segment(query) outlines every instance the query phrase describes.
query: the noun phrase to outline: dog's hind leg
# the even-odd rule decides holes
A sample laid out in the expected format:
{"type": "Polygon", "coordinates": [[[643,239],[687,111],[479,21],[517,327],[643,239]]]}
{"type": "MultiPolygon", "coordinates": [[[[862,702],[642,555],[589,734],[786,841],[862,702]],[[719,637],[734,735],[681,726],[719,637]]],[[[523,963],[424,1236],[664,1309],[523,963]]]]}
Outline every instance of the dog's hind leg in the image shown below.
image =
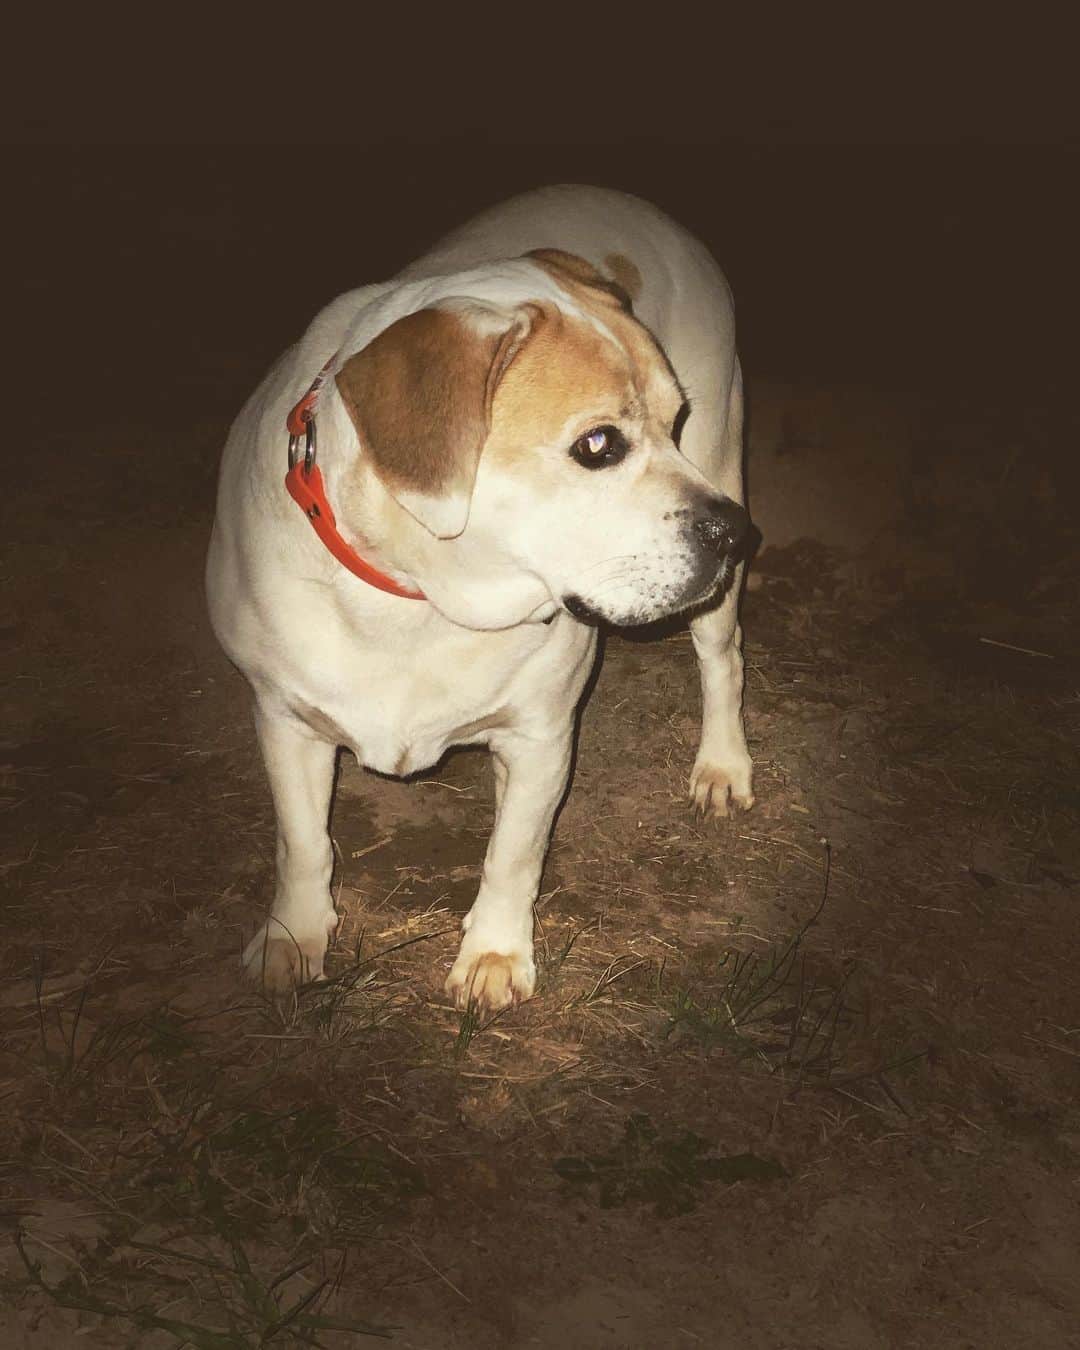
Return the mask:
{"type": "Polygon", "coordinates": [[[701,742],[690,777],[690,797],[697,809],[704,815],[727,816],[729,803],[744,810],[753,806],[752,765],[745,739],[742,714],[743,675],[742,638],[737,609],[743,567],[741,563],[731,588],[718,608],[691,620],[691,632],[700,667],[703,704],[701,742]]]}
{"type": "Polygon", "coordinates": [[[278,994],[322,976],[325,952],[338,920],[329,894],[333,858],[328,826],[337,746],[319,737],[289,714],[256,706],[256,728],[271,787],[277,819],[276,892],[270,916],[258,931],[242,954],[245,973],[271,993],[278,994]]]}
{"type": "MultiPolygon", "coordinates": [[[[752,764],[746,745],[742,713],[743,687],[742,631],[737,618],[745,564],[740,563],[721,605],[690,620],[691,633],[700,668],[703,706],[701,742],[690,778],[690,798],[702,815],[727,816],[730,805],[747,810],[753,805],[752,764]]],[[[723,493],[743,504],[743,397],[741,369],[734,359],[718,449],[708,401],[690,415],[684,439],[684,451],[723,493]]]]}

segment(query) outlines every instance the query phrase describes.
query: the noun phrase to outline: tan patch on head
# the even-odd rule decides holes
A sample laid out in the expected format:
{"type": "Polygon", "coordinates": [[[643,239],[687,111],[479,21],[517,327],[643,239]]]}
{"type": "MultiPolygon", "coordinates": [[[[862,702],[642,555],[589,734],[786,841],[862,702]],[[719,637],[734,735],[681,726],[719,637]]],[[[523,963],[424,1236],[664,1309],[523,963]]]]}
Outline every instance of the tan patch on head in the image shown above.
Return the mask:
{"type": "MultiPolygon", "coordinates": [[[[543,248],[531,251],[526,255],[539,263],[562,285],[569,285],[572,290],[583,287],[594,293],[594,298],[609,305],[612,301],[625,310],[631,310],[633,293],[621,284],[621,279],[608,277],[582,257],[559,249],[543,248]]],[[[625,259],[621,259],[632,269],[640,285],[640,278],[636,268],[625,259]]]]}
{"type": "Polygon", "coordinates": [[[681,394],[665,357],[648,332],[630,316],[613,307],[602,315],[611,337],[607,337],[586,319],[546,305],[540,307],[543,315],[500,384],[493,403],[490,449],[502,461],[518,460],[538,445],[558,445],[572,426],[579,435],[590,425],[631,421],[643,426],[669,424],[681,402],[681,394]]]}
{"type": "MultiPolygon", "coordinates": [[[[647,422],[655,418],[669,433],[684,398],[668,359],[648,329],[633,316],[631,299],[641,291],[642,279],[638,268],[623,254],[610,254],[604,259],[618,279],[612,281],[584,258],[557,249],[538,249],[526,255],[540,264],[584,311],[594,316],[621,349],[628,371],[626,377],[640,402],[647,422]]],[[[552,404],[567,408],[571,390],[585,391],[581,387],[586,380],[594,387],[611,368],[610,346],[599,333],[584,331],[569,337],[569,315],[562,315],[561,341],[568,341],[570,350],[576,349],[564,383],[551,388],[552,404]]]]}
{"type": "Polygon", "coordinates": [[[632,261],[623,255],[617,253],[609,255],[605,259],[605,264],[610,271],[615,283],[630,297],[631,301],[636,301],[640,295],[642,287],[642,279],[640,271],[632,261]]]}

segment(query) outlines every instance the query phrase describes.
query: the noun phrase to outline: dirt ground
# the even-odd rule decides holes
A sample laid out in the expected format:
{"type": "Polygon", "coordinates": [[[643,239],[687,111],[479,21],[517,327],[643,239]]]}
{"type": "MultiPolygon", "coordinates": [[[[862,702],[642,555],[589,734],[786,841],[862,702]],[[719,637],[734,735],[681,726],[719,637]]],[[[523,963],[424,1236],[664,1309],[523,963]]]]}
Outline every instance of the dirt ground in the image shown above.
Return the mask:
{"type": "MultiPolygon", "coordinates": [[[[745,1347],[749,1350],[1080,1346],[1080,980],[1076,975],[1080,833],[1075,423],[1019,397],[913,392],[751,368],[751,508],[764,537],[745,599],[748,735],[756,763],[757,806],[740,819],[703,825],[686,808],[700,702],[687,633],[609,635],[601,672],[583,714],[574,787],[557,823],[537,914],[541,984],[535,1000],[482,1026],[449,1008],[440,988],[476,885],[493,804],[486,755],[460,752],[409,784],[375,778],[343,758],[333,819],[341,927],[327,983],[278,1008],[238,981],[238,954],[269,902],[274,827],[243,686],[208,634],[200,585],[217,457],[229,418],[257,376],[275,311],[247,309],[247,332],[200,330],[175,285],[187,348],[123,340],[101,310],[102,349],[50,364],[47,392],[29,402],[26,455],[4,501],[2,1059],[0,1338],[9,1348],[346,1345],[377,1335],[404,1347],[745,1347]]],[[[195,255],[204,267],[231,226],[210,214],[195,255]]],[[[161,263],[148,245],[125,264],[146,277],[161,263]]],[[[245,238],[268,268],[278,236],[245,238]]],[[[50,266],[28,267],[27,288],[56,285],[50,266]]],[[[113,264],[128,245],[108,234],[113,264]]]]}

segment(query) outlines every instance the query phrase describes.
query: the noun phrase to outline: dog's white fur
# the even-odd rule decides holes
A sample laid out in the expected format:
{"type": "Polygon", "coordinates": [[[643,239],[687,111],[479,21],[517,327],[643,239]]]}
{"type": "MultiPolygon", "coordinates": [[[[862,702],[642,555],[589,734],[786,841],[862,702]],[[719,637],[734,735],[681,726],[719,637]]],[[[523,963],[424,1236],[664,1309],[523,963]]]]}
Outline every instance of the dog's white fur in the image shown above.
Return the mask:
{"type": "MultiPolygon", "coordinates": [[[[742,391],[729,289],[706,249],[654,207],[627,195],[593,188],[557,187],[519,196],[472,221],[390,282],[352,291],[330,304],[272,369],[232,427],[224,455],[207,578],[211,618],[220,642],[254,687],[258,731],[278,818],[277,885],[270,917],[246,949],[245,965],[275,989],[319,975],[337,921],[329,891],[333,859],[328,826],[336,750],[347,745],[368,768],[403,776],[434,764],[449,745],[487,742],[494,760],[497,813],[481,882],[447,986],[456,999],[495,1010],[534,992],[532,914],[554,813],[567,784],[576,708],[595,656],[595,633],[562,606],[571,593],[615,623],[654,619],[691,604],[698,556],[688,544],[686,503],[714,490],[742,502],[742,391]],[[338,383],[328,380],[318,408],[319,462],[340,529],[369,561],[427,594],[427,603],[386,595],[348,573],[325,549],[284,489],[286,415],[334,352],[336,373],[402,317],[433,308],[458,316],[465,344],[521,327],[526,350],[539,314],[549,354],[573,336],[588,358],[567,367],[583,376],[577,393],[541,388],[545,375],[515,356],[494,395],[493,421],[470,487],[468,465],[447,488],[389,481],[374,465],[338,383]],[[633,311],[662,349],[604,297],[525,254],[536,249],[560,249],[606,272],[613,256],[641,276],[633,311]],[[637,448],[620,465],[595,471],[579,468],[566,452],[575,436],[625,415],[637,448]],[[610,367],[633,375],[631,406],[612,408],[610,367]],[[669,434],[684,391],[692,402],[677,451],[669,434]],[[554,407],[558,429],[521,423],[554,407]]],[[[705,813],[752,805],[751,766],[742,728],[742,666],[737,573],[721,604],[690,620],[703,686],[703,732],[690,780],[692,800],[705,813]]]]}

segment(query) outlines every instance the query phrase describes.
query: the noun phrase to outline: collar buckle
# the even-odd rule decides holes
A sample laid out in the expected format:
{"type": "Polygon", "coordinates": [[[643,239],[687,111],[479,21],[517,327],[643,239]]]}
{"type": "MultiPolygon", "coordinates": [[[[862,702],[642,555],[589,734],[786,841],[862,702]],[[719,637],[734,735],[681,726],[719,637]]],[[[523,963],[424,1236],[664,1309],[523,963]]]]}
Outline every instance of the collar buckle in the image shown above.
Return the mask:
{"type": "MultiPolygon", "coordinates": [[[[307,409],[301,414],[304,428],[303,472],[305,477],[309,476],[315,464],[317,455],[317,441],[316,420],[313,410],[307,409]]],[[[288,465],[290,470],[295,467],[300,457],[300,434],[290,431],[288,445],[288,465]]]]}
{"type": "Polygon", "coordinates": [[[292,408],[287,417],[289,471],[285,479],[286,490],[299,506],[326,548],[346,569],[375,588],[392,595],[415,600],[427,599],[421,591],[408,589],[360,557],[338,532],[333,511],[327,499],[321,473],[316,463],[317,454],[316,407],[321,389],[336,357],[337,352],[326,363],[300,401],[292,408]],[[305,445],[301,461],[301,439],[305,445]]]}
{"type": "Polygon", "coordinates": [[[291,410],[285,420],[289,434],[288,459],[289,469],[294,468],[299,459],[300,438],[304,437],[304,476],[309,476],[315,464],[317,453],[317,439],[315,413],[320,393],[338,353],[334,353],[325,363],[301,399],[291,410]]]}

